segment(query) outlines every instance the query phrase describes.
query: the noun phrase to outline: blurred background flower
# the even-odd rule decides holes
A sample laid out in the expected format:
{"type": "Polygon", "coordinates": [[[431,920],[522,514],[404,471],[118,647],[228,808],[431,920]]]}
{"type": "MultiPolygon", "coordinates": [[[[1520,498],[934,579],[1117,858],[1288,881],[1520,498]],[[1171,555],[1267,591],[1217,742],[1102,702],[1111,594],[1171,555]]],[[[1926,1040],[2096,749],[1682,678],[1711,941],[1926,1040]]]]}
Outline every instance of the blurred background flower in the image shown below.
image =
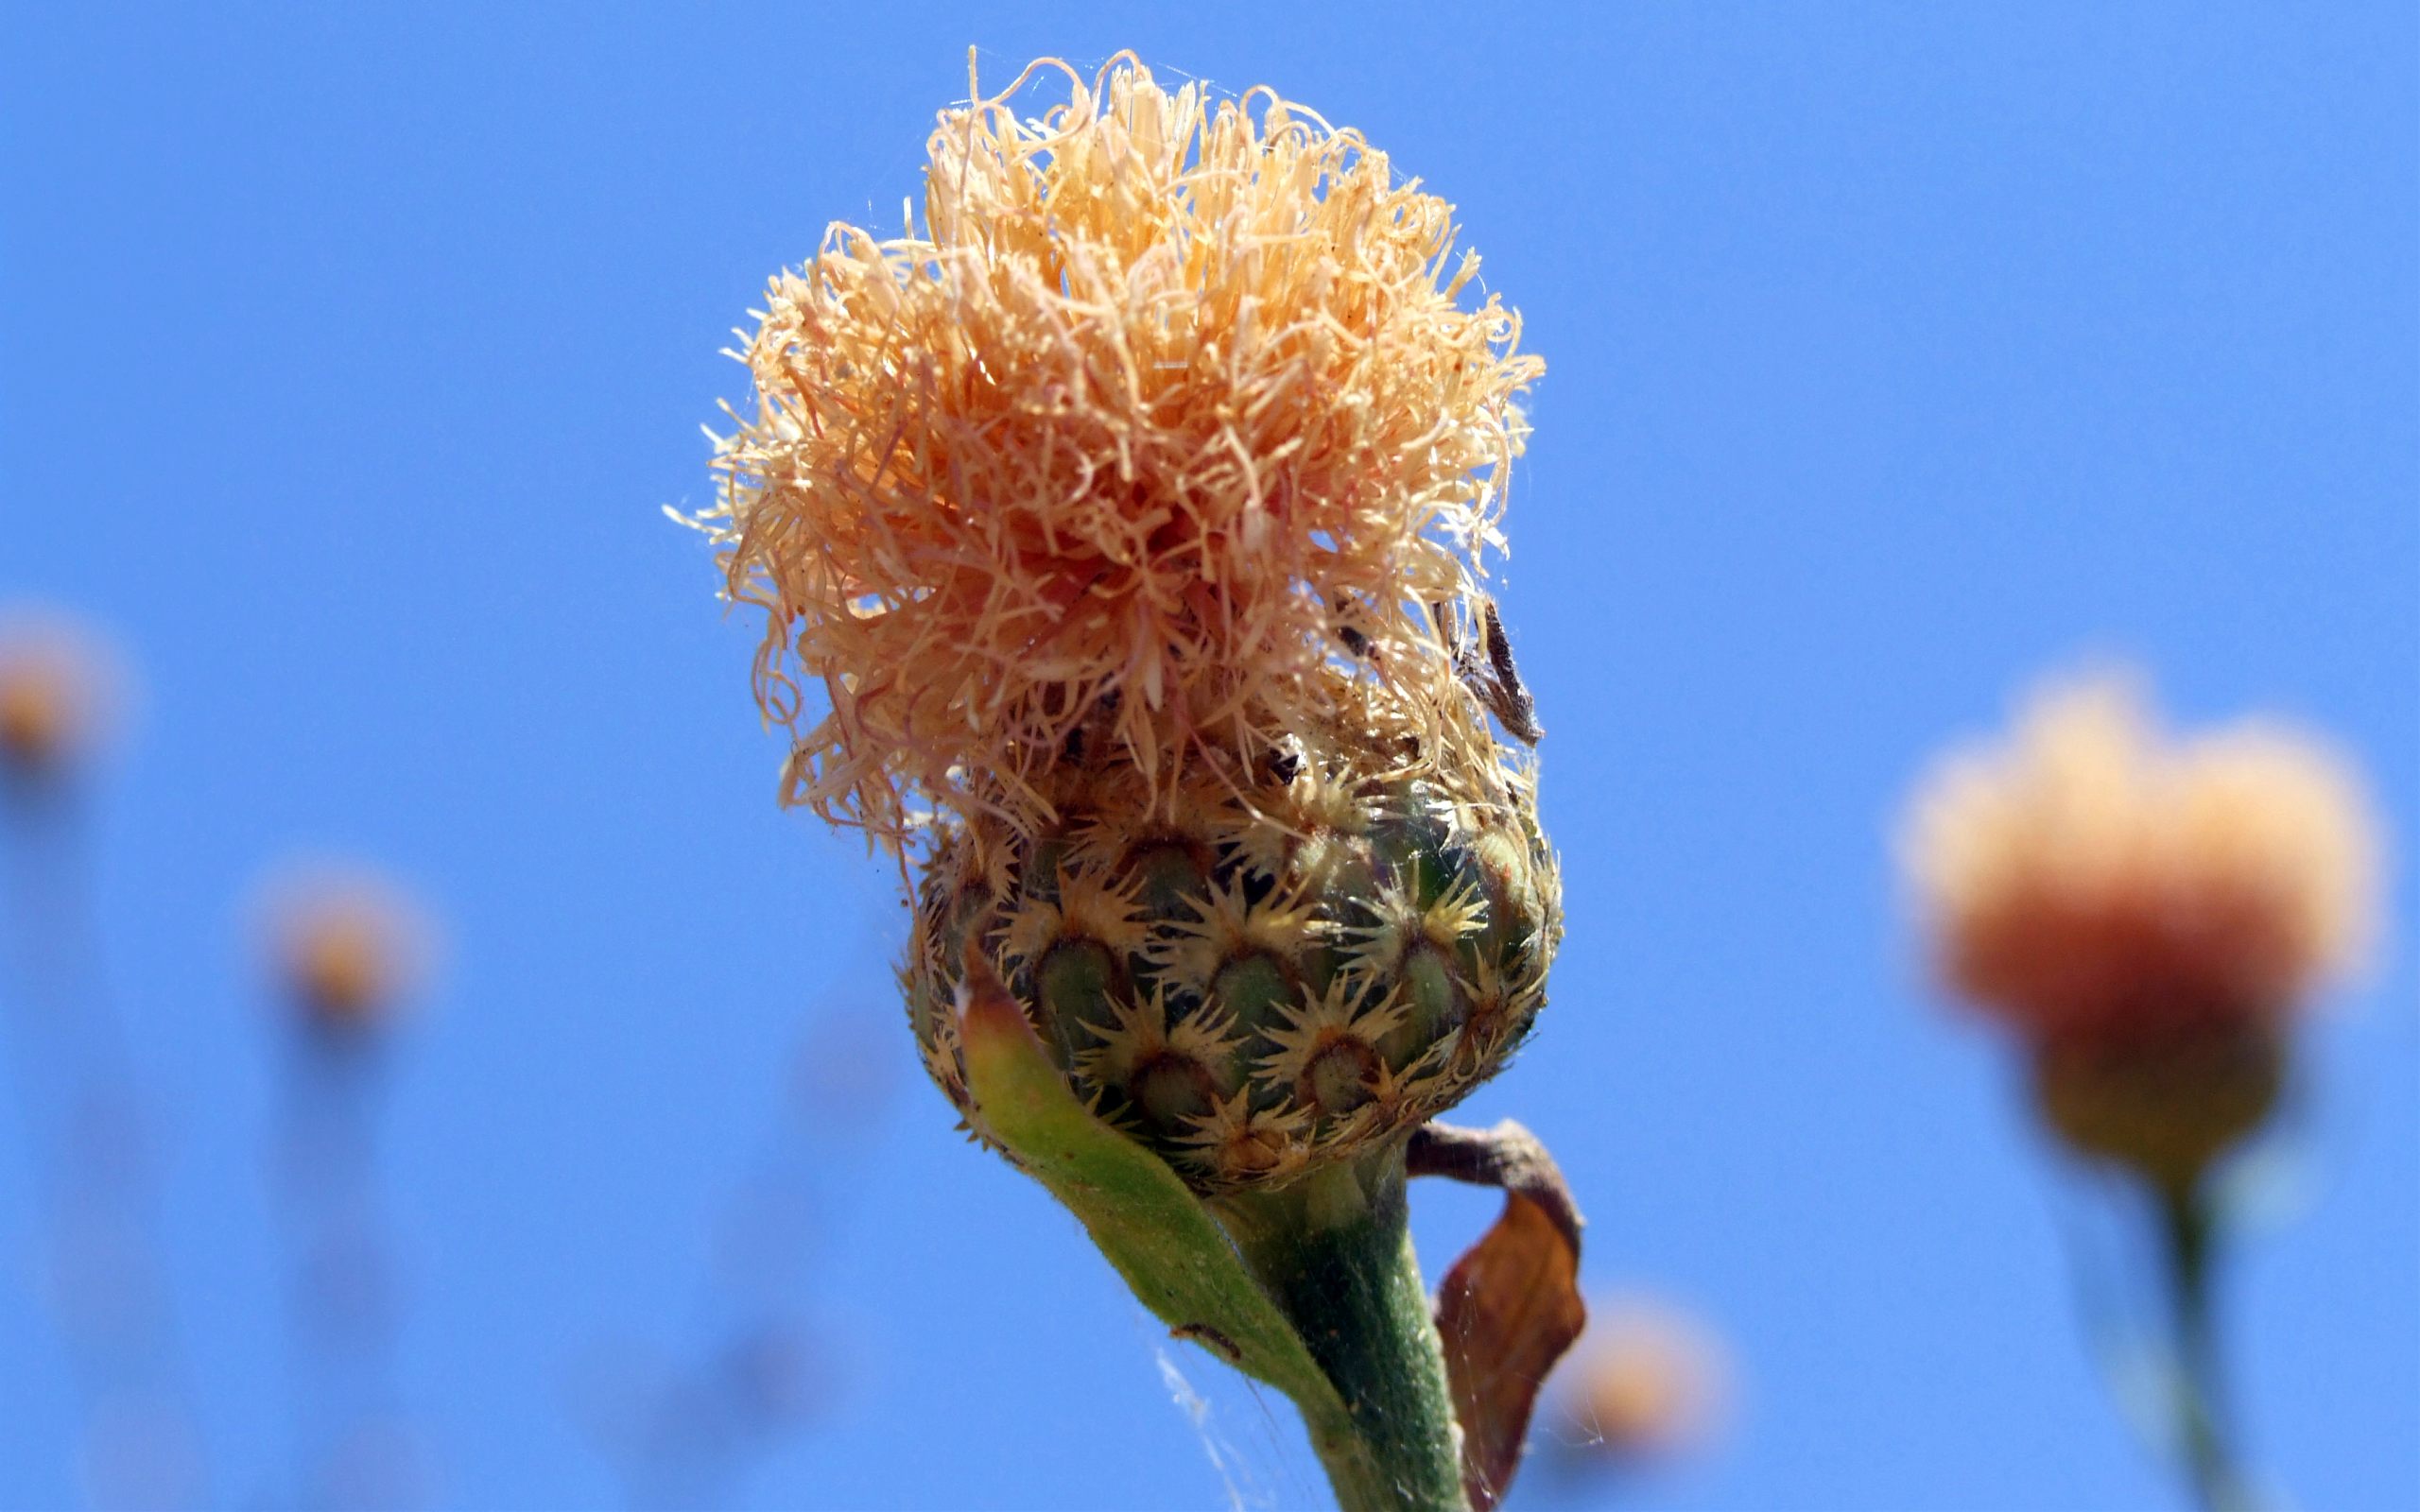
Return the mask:
{"type": "Polygon", "coordinates": [[[7,608],[0,621],[0,780],[26,793],[60,782],[100,747],[112,732],[123,702],[123,679],[118,658],[95,628],[55,609],[19,605],[7,608]]]}
{"type": "Polygon", "coordinates": [[[264,907],[265,950],[275,988],[312,1032],[338,1038],[368,1035],[386,1026],[409,1002],[429,973],[437,942],[432,923],[409,892],[381,873],[357,864],[293,863],[268,886],[264,907]]]}
{"type": "Polygon", "coordinates": [[[2376,929],[2379,839],[2365,799],[2344,765],[2309,737],[2259,721],[2170,742],[2133,685],[2108,680],[2058,687],[2037,696],[2009,750],[1962,753],[1944,764],[1918,795],[1904,849],[1944,984],[2008,1026],[2032,1058],[2040,1111],[2080,1153],[2125,1162],[2168,1187],[2191,1187],[2209,1162],[2263,1121],[2286,1074],[2292,1031],[2321,988],[2349,970],[2376,929]]]}
{"type": "Polygon", "coordinates": [[[1589,1327],[1558,1376],[1559,1420],[1544,1430],[1556,1435],[1564,1458],[1594,1468],[1634,1472],[1706,1451],[1724,1425],[1731,1402],[1731,1367],[1724,1346],[1703,1320],[1669,1301],[1644,1293],[1608,1295],[1591,1302],[1589,1327]]]}
{"type": "Polygon", "coordinates": [[[308,1506],[406,1509],[425,1504],[437,1491],[435,1456],[405,1400],[394,1369],[405,1333],[407,1288],[384,1184],[383,1113],[398,1021],[425,985],[439,941],[426,906],[403,884],[366,863],[298,859],[282,865],[261,890],[259,930],[269,988],[280,1003],[285,1084],[271,1175],[289,1253],[288,1324],[292,1335],[293,1462],[279,1499],[308,1506]]]}
{"type": "Polygon", "coordinates": [[[2348,969],[2375,928],[2379,836],[2355,777],[2311,737],[2258,721],[2171,741],[2134,685],[2105,678],[2040,693],[2006,751],[1967,752],[1945,761],[1918,792],[1903,850],[1945,983],[2011,1028],[2029,1060],[2035,1111],[2076,1155],[2111,1163],[2139,1180],[2152,1224],[2160,1316],[2138,1332],[2157,1339],[2167,1429],[2199,1502],[2211,1508],[2246,1508],[2269,1501],[2243,1463],[2228,1404],[2225,1314],[2215,1270],[2236,1224],[2227,1194],[2214,1184],[2220,1161],[2268,1121],[2294,1066],[2298,1024],[2321,987],[2348,969]]]}

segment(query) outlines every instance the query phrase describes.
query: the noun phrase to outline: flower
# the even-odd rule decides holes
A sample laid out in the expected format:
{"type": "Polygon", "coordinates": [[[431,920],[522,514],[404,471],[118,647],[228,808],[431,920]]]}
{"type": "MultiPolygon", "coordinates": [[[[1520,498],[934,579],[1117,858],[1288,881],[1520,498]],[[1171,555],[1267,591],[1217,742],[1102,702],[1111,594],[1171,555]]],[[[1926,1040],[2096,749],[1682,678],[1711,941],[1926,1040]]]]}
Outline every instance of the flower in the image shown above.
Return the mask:
{"type": "Polygon", "coordinates": [[[357,1036],[385,1023],[425,977],[432,952],[433,929],[420,904],[389,878],[360,868],[317,868],[287,876],[273,891],[267,914],[269,954],[276,977],[311,1026],[335,1037],[357,1036]]]}
{"type": "Polygon", "coordinates": [[[2318,985],[2351,966],[2371,928],[2376,867],[2374,831],[2351,777],[2338,761],[2308,738],[2252,721],[2178,744],[2165,741],[2130,683],[2103,679],[2054,689],[2035,701],[2008,751],[1965,753],[1945,765],[1917,801],[1907,845],[1908,864],[1930,918],[1944,978],[1959,992],[2035,1040],[2158,1041],[2215,1024],[2274,1023],[2306,1005],[2318,985]]]}
{"type": "Polygon", "coordinates": [[[2023,1038],[2032,1053],[2037,1102],[2050,1126],[2081,1151],[2131,1163],[2171,1187],[2187,1188],[2217,1155],[2266,1117],[2284,1076],[2286,1031],[2326,982],[2352,968],[2372,930],[2377,864],[2375,827],[2349,770],[2315,741],[2259,720],[2175,742],[2163,735],[2132,682],[2103,678],[2052,688],[2036,698],[2008,749],[1958,754],[1931,777],[1914,803],[1903,849],[1945,984],[2023,1038]]]}
{"type": "Polygon", "coordinates": [[[94,631],[56,612],[18,610],[0,626],[0,771],[30,782],[47,782],[71,769],[103,741],[115,712],[119,683],[116,661],[94,631]]]}
{"type": "Polygon", "coordinates": [[[1698,1318],[1665,1302],[1643,1296],[1608,1299],[1591,1306],[1588,1327],[1564,1367],[1564,1407],[1582,1435],[1574,1447],[1589,1455],[1627,1464],[1670,1456],[1700,1446],[1715,1432],[1728,1396],[1729,1366],[1722,1344],[1698,1318]]]}
{"type": "Polygon", "coordinates": [[[837,223],[811,262],[775,279],[745,352],[756,404],[718,443],[719,502],[696,519],[723,547],[728,593],[767,612],[756,686],[765,710],[797,736],[785,797],[898,842],[924,805],[995,807],[977,787],[1019,789],[1077,733],[1100,725],[1164,794],[1201,750],[1248,748],[1339,717],[1367,682],[1424,729],[1455,688],[1454,624],[1467,619],[1525,425],[1513,400],[1544,369],[1516,349],[1520,323],[1494,296],[1469,301],[1478,259],[1456,252],[1450,206],[1395,174],[1383,152],[1266,90],[1215,102],[1199,84],[1167,91],[1130,55],[1087,82],[1063,62],[1038,62],[1005,92],[942,113],[928,145],[923,229],[888,241],[837,223]],[[1068,101],[1024,119],[1011,102],[1030,77],[1053,70],[1068,80],[1068,101]],[[829,711],[800,733],[810,683],[829,711]]]}

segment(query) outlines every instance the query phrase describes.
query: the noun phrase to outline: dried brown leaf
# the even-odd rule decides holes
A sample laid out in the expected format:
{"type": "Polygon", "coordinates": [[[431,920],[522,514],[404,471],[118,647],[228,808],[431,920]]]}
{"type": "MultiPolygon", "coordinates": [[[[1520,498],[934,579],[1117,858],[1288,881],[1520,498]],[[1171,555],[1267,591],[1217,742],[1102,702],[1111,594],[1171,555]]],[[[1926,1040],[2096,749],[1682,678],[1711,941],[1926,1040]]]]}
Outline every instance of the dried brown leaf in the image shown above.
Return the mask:
{"type": "Polygon", "coordinates": [[[1507,1203],[1494,1227],[1446,1272],[1436,1307],[1456,1415],[1463,1432],[1462,1461],[1465,1493],[1474,1512],[1487,1512],[1501,1497],[1517,1470],[1536,1398],[1550,1370],[1584,1328],[1586,1313],[1578,1285],[1581,1219],[1558,1169],[1540,1143],[1518,1124],[1507,1121],[1485,1132],[1431,1124],[1416,1133],[1410,1150],[1410,1171],[1503,1188],[1507,1203]]]}

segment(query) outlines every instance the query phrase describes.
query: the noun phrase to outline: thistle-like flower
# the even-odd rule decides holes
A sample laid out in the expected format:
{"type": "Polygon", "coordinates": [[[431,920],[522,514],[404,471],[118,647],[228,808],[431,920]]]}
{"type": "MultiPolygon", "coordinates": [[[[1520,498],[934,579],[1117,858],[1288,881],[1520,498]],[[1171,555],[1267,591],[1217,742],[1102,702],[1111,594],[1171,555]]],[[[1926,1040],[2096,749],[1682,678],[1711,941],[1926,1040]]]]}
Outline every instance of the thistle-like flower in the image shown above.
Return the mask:
{"type": "Polygon", "coordinates": [[[923,233],[887,242],[839,225],[807,266],[776,279],[746,352],[757,405],[719,445],[720,502],[702,521],[724,545],[730,594],[768,612],[757,686],[768,711],[798,730],[786,795],[895,843],[930,841],[905,982],[928,1064],[980,1133],[948,1037],[969,939],[1015,992],[1082,1097],[1213,1193],[1269,1180],[1409,1129],[1492,1073],[1529,1027],[1559,927],[1554,861],[1535,825],[1530,769],[1492,734],[1473,639],[1503,640],[1478,585],[1524,427],[1513,399],[1543,367],[1516,351],[1517,317],[1468,294],[1478,259],[1454,252],[1451,214],[1358,137],[1263,92],[1224,102],[1122,61],[1035,121],[999,96],[943,112],[929,144],[923,233]],[[1339,1005],[1316,1069],[1300,1068],[1305,1004],[1339,1005]],[[800,687],[819,688],[829,711],[806,720],[800,687]]]}
{"type": "Polygon", "coordinates": [[[2055,1129],[2084,1153],[2126,1161],[2167,1182],[2187,1182],[2265,1116],[2278,1086],[2289,1030],[2324,984],[2354,964],[2371,928],[2376,864],[2372,824],[2343,766],[2308,739],[2256,722],[2175,744],[2164,740],[2129,684],[2102,680],[2057,690],[2039,698],[2008,751],[1964,754],[1945,765],[1917,802],[1905,848],[1946,985],[2017,1033],[2033,1053],[2042,1108],[2055,1129]]]}
{"type": "Polygon", "coordinates": [[[2289,1071],[2292,1029],[2326,981],[2351,968],[2371,927],[2377,863],[2374,829],[2347,770],[2311,740],[2256,722],[2174,743],[2162,736],[2130,684],[2101,680],[2055,690],[2036,701],[2009,749],[1957,757],[1932,780],[1914,808],[1905,848],[1945,983],[2017,1034],[2030,1054],[2036,1108],[2049,1128],[2078,1153],[2138,1176],[2158,1217],[2178,1447],[2199,1501],[2213,1511],[2254,1504],[2225,1433],[2212,1273],[2227,1211],[2209,1177],[2221,1158],[2269,1118],[2289,1071]]]}
{"type": "Polygon", "coordinates": [[[903,988],[925,1065],[968,1123],[1060,1192],[1155,1311],[1302,1401],[1347,1499],[1374,1505],[1460,1502],[1440,1349],[1403,1243],[1402,1189],[1411,1131],[1497,1069],[1530,1027],[1561,926],[1556,864],[1536,821],[1532,764],[1490,727],[1532,743],[1538,731],[1482,576],[1527,428],[1514,401],[1544,367],[1518,350],[1518,318],[1478,289],[1448,210],[1360,137],[1264,90],[1224,100],[1193,84],[1170,92],[1125,56],[1090,81],[1054,61],[942,116],[929,141],[921,222],[890,241],[837,224],[805,266],[776,278],[742,348],[755,399],[717,444],[718,503],[696,520],[721,546],[728,596],[767,615],[755,682],[764,712],[793,733],[783,795],[921,861],[903,988]],[[1205,1223],[1203,1197],[1232,1238],[1172,1273],[1168,1235],[1205,1223]],[[1254,1276],[1204,1317],[1177,1301],[1241,1257],[1254,1276]],[[1029,79],[1061,75],[1069,97],[1031,119],[1011,103],[1029,79]],[[1029,1037],[1047,1091],[996,1049],[1029,1037]],[[1080,1117],[1022,1144],[1061,1101],[1080,1117]],[[1096,1168],[1072,1171],[1069,1141],[1098,1149],[1096,1168]],[[1256,1331],[1275,1305],[1296,1343],[1256,1331]],[[1306,1347],[1319,1365],[1306,1379],[1286,1362],[1306,1347]]]}

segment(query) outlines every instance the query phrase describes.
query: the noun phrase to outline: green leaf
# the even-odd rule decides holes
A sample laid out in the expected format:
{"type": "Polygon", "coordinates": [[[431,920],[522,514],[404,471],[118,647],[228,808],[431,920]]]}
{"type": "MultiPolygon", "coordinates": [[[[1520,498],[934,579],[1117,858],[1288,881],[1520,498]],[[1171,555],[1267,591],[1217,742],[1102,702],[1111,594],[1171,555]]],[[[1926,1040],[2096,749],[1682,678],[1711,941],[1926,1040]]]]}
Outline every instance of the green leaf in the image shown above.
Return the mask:
{"type": "Polygon", "coordinates": [[[1350,1424],[1342,1400],[1282,1313],[1251,1275],[1214,1216],[1165,1161],[1083,1108],[1052,1062],[1019,1005],[980,957],[971,951],[959,1005],[960,1041],[970,1091],[985,1129],[1080,1219],[1093,1241],[1146,1307],[1179,1337],[1191,1339],[1248,1374],[1287,1393],[1301,1408],[1313,1435],[1324,1444],[1350,1424]]]}

